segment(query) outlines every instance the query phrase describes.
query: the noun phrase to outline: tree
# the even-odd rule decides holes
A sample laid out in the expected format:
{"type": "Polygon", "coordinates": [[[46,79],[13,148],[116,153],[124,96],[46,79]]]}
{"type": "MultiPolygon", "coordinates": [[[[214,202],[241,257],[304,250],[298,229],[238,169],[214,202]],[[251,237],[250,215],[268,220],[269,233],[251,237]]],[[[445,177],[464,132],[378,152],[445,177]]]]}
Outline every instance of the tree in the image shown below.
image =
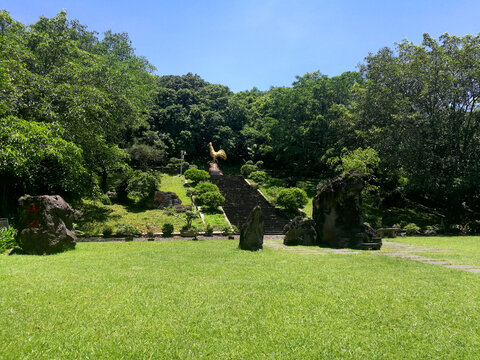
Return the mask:
{"type": "Polygon", "coordinates": [[[0,91],[6,96],[0,103],[0,117],[12,116],[29,121],[60,124],[63,129],[61,137],[68,142],[72,142],[81,149],[85,168],[90,174],[92,187],[102,179],[105,184],[106,174],[124,166],[127,157],[120,147],[126,147],[128,133],[146,122],[153,90],[153,67],[144,59],[135,55],[127,35],[107,32],[101,42],[94,32],[90,32],[76,21],[69,21],[64,10],[52,18],[42,17],[28,28],[13,20],[6,11],[0,11],[0,91]]]}
{"type": "Polygon", "coordinates": [[[2,202],[1,211],[4,216],[9,215],[8,206],[14,204],[18,197],[26,193],[33,195],[50,194],[59,194],[68,198],[75,197],[85,194],[91,189],[91,184],[84,165],[81,149],[74,144],[62,139],[64,129],[57,124],[47,124],[26,121],[15,117],[10,116],[0,119],[0,161],[1,195],[2,202]]]}
{"type": "Polygon", "coordinates": [[[480,69],[480,36],[457,37],[444,34],[437,41],[424,33],[423,43],[418,45],[405,41],[397,45],[395,51],[385,48],[367,57],[361,71],[366,80],[366,87],[358,92],[358,131],[362,133],[366,144],[377,150],[382,160],[382,171],[397,177],[402,173],[408,180],[407,190],[410,194],[448,207],[451,216],[461,212],[462,202],[480,205],[478,185],[480,178],[480,69]]]}

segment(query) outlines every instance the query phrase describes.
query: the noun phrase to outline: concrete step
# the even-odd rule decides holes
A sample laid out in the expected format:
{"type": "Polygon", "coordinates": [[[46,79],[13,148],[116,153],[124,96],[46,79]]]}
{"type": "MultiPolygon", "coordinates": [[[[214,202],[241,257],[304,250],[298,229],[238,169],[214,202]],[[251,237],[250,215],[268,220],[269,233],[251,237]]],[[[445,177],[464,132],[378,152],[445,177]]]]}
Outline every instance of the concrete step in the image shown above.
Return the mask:
{"type": "Polygon", "coordinates": [[[239,228],[245,223],[250,213],[255,206],[260,206],[264,217],[265,231],[266,234],[282,234],[283,228],[290,220],[280,210],[275,208],[254,188],[248,184],[242,176],[222,175],[224,176],[211,176],[210,181],[218,186],[222,194],[226,200],[223,208],[230,222],[239,228]]]}

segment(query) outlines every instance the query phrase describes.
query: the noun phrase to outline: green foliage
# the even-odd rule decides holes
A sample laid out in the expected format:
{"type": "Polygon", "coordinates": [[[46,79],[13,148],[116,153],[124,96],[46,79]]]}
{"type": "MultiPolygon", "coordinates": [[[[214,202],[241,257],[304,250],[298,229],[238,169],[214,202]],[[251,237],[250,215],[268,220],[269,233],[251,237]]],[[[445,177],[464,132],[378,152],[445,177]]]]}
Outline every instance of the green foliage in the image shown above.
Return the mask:
{"type": "Polygon", "coordinates": [[[208,180],[210,176],[208,172],[204,170],[194,169],[196,168],[191,168],[186,170],[184,174],[185,178],[195,184],[199,183],[199,182],[208,180]]]}
{"type": "Polygon", "coordinates": [[[352,151],[343,150],[341,156],[329,158],[326,162],[332,167],[339,173],[340,177],[351,172],[355,172],[368,177],[372,177],[376,171],[380,163],[380,159],[377,152],[369,147],[365,149],[359,148],[352,151]]]}
{"type": "Polygon", "coordinates": [[[33,25],[26,27],[12,19],[3,9],[0,13],[1,42],[0,57],[0,92],[2,96],[0,116],[9,126],[0,125],[7,133],[14,134],[18,131],[22,136],[12,137],[13,141],[25,142],[25,146],[15,144],[16,154],[6,154],[10,160],[0,170],[16,175],[15,183],[27,183],[26,189],[19,189],[18,192],[43,193],[60,193],[66,191],[77,197],[88,192],[92,194],[96,183],[125,164],[126,154],[118,147],[125,144],[124,137],[129,130],[145,123],[153,90],[153,78],[149,73],[154,70],[145,59],[135,56],[127,35],[107,32],[100,41],[94,32],[90,32],[77,21],[69,21],[64,10],[52,18],[42,17],[33,25]],[[39,140],[31,140],[31,147],[34,151],[30,151],[28,143],[36,134],[39,140]]]}
{"type": "Polygon", "coordinates": [[[135,144],[127,150],[130,157],[130,165],[141,169],[145,171],[155,166],[157,166],[163,161],[164,152],[152,146],[144,144],[135,144]]]}
{"type": "Polygon", "coordinates": [[[103,228],[102,233],[104,237],[110,237],[113,233],[113,227],[109,225],[105,225],[103,228]]]}
{"type": "MultiPolygon", "coordinates": [[[[77,250],[49,258],[30,256],[1,257],[0,276],[2,282],[0,318],[2,322],[2,357],[9,359],[46,359],[103,358],[122,358],[127,348],[132,358],[141,358],[150,353],[152,358],[170,358],[173,351],[180,359],[193,358],[243,359],[297,357],[292,351],[301,344],[303,359],[358,358],[367,359],[395,358],[414,359],[446,358],[475,359],[478,354],[478,336],[480,285],[474,274],[366,252],[349,255],[330,254],[319,256],[280,251],[265,246],[261,254],[239,253],[231,241],[190,242],[186,241],[162,242],[106,243],[77,243],[77,250]],[[321,320],[325,330],[318,331],[318,309],[330,309],[323,312],[321,320]],[[253,308],[247,298],[262,299],[262,306],[253,308]],[[67,321],[68,331],[52,333],[52,327],[60,328],[67,321]],[[81,310],[81,316],[72,317],[72,308],[81,310]],[[351,311],[342,311],[346,303],[356,307],[351,311]],[[208,341],[199,341],[199,334],[208,334],[208,341]],[[319,287],[330,296],[317,296],[319,287]],[[126,319],[137,320],[126,329],[126,319]],[[11,312],[23,314],[10,320],[11,312]],[[182,337],[178,336],[178,325],[182,324],[182,337]],[[212,326],[219,326],[224,331],[212,331],[212,326]],[[298,271],[299,267],[308,271],[308,276],[298,271]],[[285,299],[285,291],[289,290],[290,302],[285,299]],[[102,328],[102,336],[96,336],[98,327],[102,328]],[[266,276],[258,276],[259,268],[265,272],[266,276]],[[20,301],[20,296],[29,297],[29,301],[20,301]],[[44,304],[56,304],[54,310],[44,304]],[[383,275],[378,279],[379,268],[383,275]]],[[[421,255],[471,264],[480,264],[479,237],[439,238],[397,238],[392,241],[455,251],[421,255]]]]}
{"type": "Polygon", "coordinates": [[[208,191],[210,192],[205,192],[196,197],[196,202],[201,206],[207,208],[207,210],[211,209],[215,209],[219,207],[220,206],[222,206],[225,201],[225,199],[221,194],[220,192],[216,191],[208,191]]]}
{"type": "Polygon", "coordinates": [[[437,235],[440,230],[440,227],[437,225],[431,225],[427,226],[424,232],[425,235],[428,236],[432,236],[437,235]]]}
{"type": "Polygon", "coordinates": [[[415,235],[420,234],[420,227],[413,223],[409,223],[402,229],[405,230],[407,233],[407,235],[415,235]]]}
{"type": "Polygon", "coordinates": [[[213,225],[209,224],[206,224],[205,235],[208,236],[212,236],[213,234],[214,229],[213,225]]]}
{"type": "Polygon", "coordinates": [[[182,170],[184,170],[188,169],[190,165],[189,163],[178,158],[173,157],[171,158],[170,158],[168,163],[166,167],[164,168],[165,172],[171,175],[176,175],[180,173],[181,163],[182,165],[182,170]]]}
{"type": "Polygon", "coordinates": [[[306,205],[308,200],[306,192],[304,190],[294,187],[292,188],[288,188],[281,190],[278,194],[276,201],[276,205],[284,208],[290,211],[294,212],[306,205]]]}
{"type": "Polygon", "coordinates": [[[12,227],[8,227],[10,228],[1,228],[0,231],[0,254],[9,249],[15,248],[18,245],[16,241],[16,235],[17,231],[12,227]]]}
{"type": "Polygon", "coordinates": [[[197,185],[194,190],[195,196],[196,194],[195,202],[199,205],[205,208],[206,211],[211,211],[216,209],[220,206],[225,202],[225,198],[221,194],[218,187],[214,184],[206,182],[202,182],[197,185]]]}
{"type": "Polygon", "coordinates": [[[190,229],[192,226],[192,221],[197,218],[200,217],[193,211],[186,211],[185,215],[186,221],[185,219],[186,225],[182,228],[186,229],[190,229]]]}
{"type": "Polygon", "coordinates": [[[267,180],[267,175],[265,171],[252,171],[248,177],[248,178],[254,181],[254,182],[258,184],[262,184],[266,182],[267,180]]]}
{"type": "Polygon", "coordinates": [[[159,178],[154,174],[143,172],[139,170],[133,172],[132,176],[129,178],[128,183],[126,190],[129,196],[138,199],[140,203],[147,201],[153,198],[155,192],[158,188],[160,184],[159,178]]]}
{"type": "Polygon", "coordinates": [[[454,219],[462,214],[462,202],[473,203],[478,206],[480,162],[480,144],[478,140],[480,133],[478,110],[480,103],[479,71],[480,35],[460,37],[444,34],[437,40],[424,33],[422,44],[416,45],[406,40],[396,45],[395,51],[386,47],[368,56],[361,70],[367,81],[364,89],[358,93],[358,131],[369,145],[375,148],[382,160],[383,170],[390,178],[400,177],[408,193],[444,204],[449,216],[454,219]]]}
{"type": "Polygon", "coordinates": [[[241,166],[240,171],[243,176],[248,178],[248,177],[252,172],[256,170],[256,169],[255,165],[251,164],[245,164],[241,166]]]}
{"type": "Polygon", "coordinates": [[[169,223],[164,223],[162,227],[162,235],[165,237],[171,237],[173,233],[174,229],[174,228],[173,224],[169,223]]]}
{"type": "Polygon", "coordinates": [[[218,186],[214,184],[207,182],[202,182],[195,186],[194,191],[195,195],[200,195],[207,192],[220,192],[218,186]]]}
{"type": "Polygon", "coordinates": [[[128,237],[135,236],[140,236],[143,234],[142,233],[138,228],[133,225],[129,224],[120,224],[117,226],[116,235],[119,236],[124,236],[128,237]]]}
{"type": "Polygon", "coordinates": [[[57,124],[45,124],[27,121],[10,116],[0,119],[0,173],[2,192],[6,195],[2,200],[2,209],[5,213],[7,197],[17,199],[19,195],[26,193],[53,193],[79,195],[84,194],[93,189],[93,184],[89,180],[84,164],[81,150],[74,144],[63,139],[64,129],[57,124]]]}

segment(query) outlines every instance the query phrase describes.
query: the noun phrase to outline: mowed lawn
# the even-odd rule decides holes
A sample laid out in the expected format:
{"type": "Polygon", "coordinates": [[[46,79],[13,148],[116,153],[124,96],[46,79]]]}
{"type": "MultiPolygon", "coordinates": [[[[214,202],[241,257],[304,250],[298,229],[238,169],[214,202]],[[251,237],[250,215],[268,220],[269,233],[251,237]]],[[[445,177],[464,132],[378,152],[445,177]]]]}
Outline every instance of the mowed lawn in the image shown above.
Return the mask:
{"type": "Polygon", "coordinates": [[[480,237],[476,236],[452,236],[446,237],[442,236],[428,237],[418,237],[410,237],[390,239],[384,239],[384,240],[418,246],[443,250],[446,252],[429,252],[428,250],[423,254],[424,256],[441,260],[451,261],[459,264],[480,266],[480,237]]]}
{"type": "Polygon", "coordinates": [[[310,255],[287,252],[266,247],[263,252],[246,252],[237,249],[237,240],[175,241],[112,243],[79,243],[76,250],[52,256],[0,256],[0,358],[5,359],[315,359],[426,359],[434,358],[475,359],[480,353],[480,275],[366,252],[355,255],[310,255]]]}

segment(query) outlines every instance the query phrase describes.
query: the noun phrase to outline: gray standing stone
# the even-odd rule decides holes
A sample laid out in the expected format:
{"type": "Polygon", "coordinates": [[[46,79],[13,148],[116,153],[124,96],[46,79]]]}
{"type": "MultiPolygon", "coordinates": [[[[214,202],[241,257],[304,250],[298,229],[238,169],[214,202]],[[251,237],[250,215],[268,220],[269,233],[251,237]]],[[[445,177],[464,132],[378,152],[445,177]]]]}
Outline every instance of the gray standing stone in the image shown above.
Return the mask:
{"type": "Polygon", "coordinates": [[[350,173],[342,177],[335,179],[320,189],[319,193],[313,198],[313,219],[315,223],[318,240],[320,245],[342,248],[348,247],[358,249],[380,249],[381,245],[381,238],[377,236],[374,230],[364,224],[361,200],[361,192],[365,185],[364,181],[360,175],[356,173],[350,173]]]}
{"type": "Polygon", "coordinates": [[[262,212],[260,207],[256,206],[249,215],[247,221],[242,227],[240,231],[240,235],[239,248],[243,250],[255,251],[263,249],[264,225],[264,221],[262,212]]]}
{"type": "Polygon", "coordinates": [[[73,222],[78,214],[62,197],[57,195],[53,196],[27,196],[19,198],[20,213],[18,225],[20,230],[17,237],[20,246],[24,252],[32,254],[51,254],[75,248],[77,238],[73,232],[73,222]]]}
{"type": "Polygon", "coordinates": [[[311,219],[304,219],[298,215],[284,227],[283,232],[285,234],[284,241],[284,245],[304,245],[308,246],[313,245],[318,245],[317,234],[315,228],[315,222],[311,219]]]}

